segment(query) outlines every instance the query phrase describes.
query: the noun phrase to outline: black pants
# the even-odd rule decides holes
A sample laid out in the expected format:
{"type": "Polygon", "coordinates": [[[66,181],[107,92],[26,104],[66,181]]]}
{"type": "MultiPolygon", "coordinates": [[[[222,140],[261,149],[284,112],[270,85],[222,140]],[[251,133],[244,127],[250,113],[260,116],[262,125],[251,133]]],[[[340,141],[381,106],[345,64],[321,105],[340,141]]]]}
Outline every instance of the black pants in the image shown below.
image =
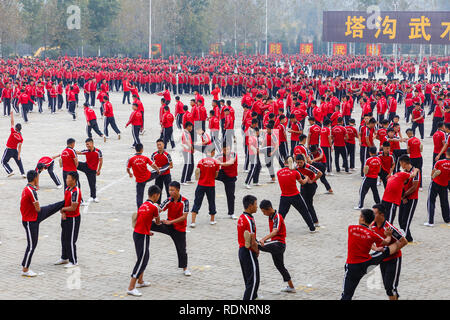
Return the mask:
{"type": "Polygon", "coordinates": [[[260,279],[259,264],[257,256],[254,252],[244,247],[239,249],[239,260],[244,280],[245,286],[245,290],[243,300],[246,301],[251,301],[257,299],[260,279]]]}
{"type": "Polygon", "coordinates": [[[173,241],[176,248],[178,259],[178,268],[187,268],[188,264],[188,257],[186,249],[186,233],[175,230],[173,225],[168,226],[163,224],[157,225],[154,221],[151,228],[151,231],[164,234],[170,236],[173,241]]]}
{"type": "Polygon", "coordinates": [[[400,297],[398,290],[399,281],[401,270],[402,256],[392,260],[381,262],[380,266],[383,282],[387,295],[391,297],[395,296],[400,297]]]}
{"type": "Polygon", "coordinates": [[[343,166],[346,172],[349,172],[348,159],[346,147],[342,146],[343,147],[335,146],[335,159],[336,171],[340,173],[339,156],[341,156],[343,160],[343,166]]]}
{"type": "Polygon", "coordinates": [[[96,193],[96,182],[97,174],[96,170],[92,170],[88,167],[87,163],[79,162],[77,169],[82,172],[84,172],[87,178],[90,189],[90,197],[94,199],[96,199],[97,198],[96,193]]]}
{"type": "Polygon", "coordinates": [[[432,126],[432,130],[430,134],[431,137],[433,137],[433,135],[437,132],[438,128],[438,124],[443,121],[444,121],[444,118],[442,117],[434,117],[433,119],[432,126]]]}
{"type": "Polygon", "coordinates": [[[412,127],[413,133],[415,137],[416,131],[417,127],[418,128],[420,133],[422,141],[424,139],[425,139],[424,123],[421,123],[419,124],[415,122],[413,122],[412,127]]]}
{"type": "Polygon", "coordinates": [[[220,169],[218,177],[215,179],[224,183],[227,200],[228,211],[228,215],[234,215],[235,211],[235,191],[237,178],[235,177],[230,177],[225,174],[223,170],[221,170],[220,169]]]}
{"type": "Polygon", "coordinates": [[[388,181],[387,177],[389,174],[389,173],[385,171],[382,169],[381,168],[379,175],[380,179],[383,183],[385,190],[387,186],[387,181],[388,181]]]}
{"type": "Polygon", "coordinates": [[[96,95],[96,91],[92,91],[94,92],[90,92],[91,98],[91,106],[95,107],[95,101],[96,95]]]}
{"type": "Polygon", "coordinates": [[[372,190],[373,195],[375,203],[378,204],[380,203],[380,198],[379,193],[377,187],[377,178],[371,178],[365,177],[362,184],[360,189],[360,193],[359,208],[364,208],[364,203],[365,197],[370,189],[372,190]]]}
{"type": "Polygon", "coordinates": [[[320,171],[321,171],[323,175],[322,176],[320,179],[321,183],[325,186],[326,190],[329,191],[332,189],[330,184],[329,183],[326,178],[326,165],[323,163],[313,163],[312,165],[320,171]]]}
{"type": "Polygon", "coordinates": [[[93,129],[95,133],[101,137],[103,137],[103,133],[100,130],[97,123],[97,120],[94,119],[89,122],[86,128],[88,137],[91,138],[92,138],[92,131],[93,129]]]}
{"type": "Polygon", "coordinates": [[[192,212],[194,212],[198,214],[203,202],[204,196],[206,195],[208,201],[209,207],[209,214],[212,215],[216,215],[215,192],[215,187],[210,187],[202,186],[198,185],[195,192],[195,198],[193,207],[192,212]]]}
{"type": "Polygon", "coordinates": [[[395,219],[398,206],[399,205],[390,202],[382,201],[382,203],[384,206],[386,210],[386,220],[393,224],[395,219]]]}
{"type": "Polygon", "coordinates": [[[315,194],[318,187],[317,183],[310,184],[308,183],[301,187],[301,195],[303,198],[306,204],[311,215],[312,219],[314,223],[318,223],[318,220],[316,212],[313,203],[315,194]]]}
{"type": "Polygon", "coordinates": [[[8,175],[12,173],[13,171],[11,167],[10,167],[8,163],[12,157],[14,159],[22,175],[24,175],[25,174],[23,166],[22,161],[18,159],[18,150],[14,149],[6,148],[3,155],[2,160],[2,164],[6,171],[8,175]]]}
{"type": "Polygon", "coordinates": [[[291,197],[281,196],[280,200],[279,213],[285,218],[289,211],[292,205],[301,215],[311,231],[315,231],[314,223],[317,223],[318,221],[314,221],[309,211],[306,203],[302,196],[300,194],[291,197]]]}
{"type": "Polygon", "coordinates": [[[141,143],[140,138],[140,134],[141,126],[132,126],[132,134],[134,141],[133,147],[137,146],[136,145],[141,143]]]}
{"type": "Polygon", "coordinates": [[[84,92],[85,99],[85,103],[89,105],[90,93],[88,92],[84,92]]]}
{"type": "Polygon", "coordinates": [[[59,179],[56,175],[53,170],[54,170],[54,163],[52,163],[47,170],[51,178],[58,187],[59,185],[60,187],[61,183],[59,179]]]}
{"type": "Polygon", "coordinates": [[[367,273],[369,267],[378,265],[386,258],[390,255],[389,248],[386,248],[385,252],[377,252],[371,255],[371,259],[367,262],[355,264],[346,264],[345,269],[344,287],[344,291],[342,295],[341,300],[352,300],[355,291],[360,281],[367,273]]]}
{"type": "Polygon", "coordinates": [[[432,182],[429,189],[428,200],[427,209],[428,207],[428,221],[430,224],[434,224],[434,220],[436,203],[437,198],[439,195],[441,208],[443,219],[445,223],[450,223],[449,205],[448,196],[448,187],[441,186],[434,182],[432,182]]]}
{"type": "Polygon", "coordinates": [[[173,137],[173,127],[163,128],[163,139],[165,147],[166,150],[169,142],[170,142],[173,150],[175,147],[175,143],[173,137]]]}
{"type": "Polygon", "coordinates": [[[133,270],[131,277],[137,280],[144,272],[148,264],[150,255],[149,253],[150,237],[149,235],[145,235],[134,232],[133,234],[133,238],[135,246],[135,249],[137,257],[137,261],[133,270]]]}
{"type": "Polygon", "coordinates": [[[106,137],[109,137],[109,132],[108,128],[110,124],[112,128],[114,130],[117,135],[121,134],[121,132],[118,128],[116,124],[115,119],[114,117],[105,117],[104,120],[104,132],[106,137]]]}
{"type": "MultiPolygon", "coordinates": [[[[166,175],[161,175],[156,178],[155,183],[161,190],[162,191],[165,187],[167,198],[171,197],[170,196],[169,191],[169,185],[172,181],[171,176],[170,174],[166,175]]],[[[159,200],[158,199],[158,204],[161,204],[161,196],[159,200]]]]}
{"type": "Polygon", "coordinates": [[[418,200],[419,199],[409,199],[407,203],[405,204],[402,202],[400,206],[399,215],[399,225],[401,229],[405,232],[407,241],[409,242],[413,242],[413,239],[410,230],[411,223],[417,206],[418,200]]]}
{"type": "Polygon", "coordinates": [[[183,151],[184,164],[182,173],[181,182],[182,183],[190,182],[192,180],[192,176],[194,169],[194,157],[192,153],[185,152],[183,151]]]}
{"type": "Polygon", "coordinates": [[[326,158],[326,164],[327,172],[330,173],[332,172],[332,158],[331,147],[322,147],[324,153],[326,158]]]}
{"type": "Polygon", "coordinates": [[[4,115],[6,116],[10,115],[11,109],[11,99],[9,98],[4,98],[3,101],[4,111],[4,115]]]}
{"type": "Polygon", "coordinates": [[[153,172],[150,178],[150,179],[145,182],[140,183],[136,183],[136,200],[137,208],[139,209],[142,205],[144,201],[144,192],[147,184],[158,177],[158,174],[153,172]]]}
{"type": "Polygon", "coordinates": [[[21,106],[22,116],[25,123],[29,122],[28,121],[28,116],[29,108],[28,110],[29,106],[26,104],[22,104],[21,106]]]}
{"type": "Polygon", "coordinates": [[[123,99],[122,105],[123,103],[124,105],[127,99],[129,105],[130,103],[131,105],[130,98],[130,92],[128,91],[126,92],[124,92],[123,99]]]}
{"type": "Polygon", "coordinates": [[[262,169],[260,160],[259,155],[249,155],[249,159],[250,169],[246,179],[245,184],[248,185],[253,181],[254,185],[259,183],[259,178],[261,170],[262,169]]]}
{"type": "Polygon", "coordinates": [[[27,240],[27,246],[24,257],[21,265],[25,268],[29,268],[31,263],[32,257],[36,248],[38,243],[39,233],[39,227],[40,223],[44,221],[53,215],[61,210],[64,206],[64,201],[44,207],[41,207],[41,210],[38,214],[37,220],[33,222],[22,222],[26,232],[27,240]]]}
{"type": "Polygon", "coordinates": [[[393,155],[395,164],[395,167],[394,172],[396,173],[400,171],[400,164],[399,160],[401,156],[406,155],[408,154],[406,149],[398,149],[393,151],[393,155]]]}
{"type": "Polygon", "coordinates": [[[288,158],[289,152],[287,144],[287,142],[280,142],[279,149],[279,163],[281,168],[283,168],[285,167],[284,163],[287,158],[288,158]]]}
{"type": "Polygon", "coordinates": [[[284,254],[286,249],[286,245],[280,242],[276,241],[272,241],[265,244],[264,247],[260,245],[259,246],[260,251],[267,252],[271,254],[275,266],[282,276],[284,282],[287,282],[291,280],[291,277],[288,271],[285,267],[284,262],[284,254]]]}
{"type": "Polygon", "coordinates": [[[370,148],[363,146],[360,147],[360,152],[361,170],[361,177],[364,177],[364,169],[366,162],[369,157],[369,153],[368,149],[370,148]]]}
{"type": "Polygon", "coordinates": [[[423,186],[423,178],[422,174],[423,166],[423,158],[421,157],[419,158],[411,158],[411,163],[413,166],[414,167],[420,170],[419,174],[420,176],[420,188],[424,187],[423,186]]]}
{"type": "Polygon", "coordinates": [[[71,101],[70,100],[68,109],[70,114],[72,115],[73,119],[76,119],[76,112],[75,114],[76,103],[75,101],[71,101]]]}
{"type": "Polygon", "coordinates": [[[62,227],[61,236],[62,251],[61,260],[69,260],[73,264],[77,264],[77,251],[76,244],[78,237],[81,219],[81,215],[77,217],[69,218],[69,217],[65,220],[61,220],[61,229],[62,227]]]}

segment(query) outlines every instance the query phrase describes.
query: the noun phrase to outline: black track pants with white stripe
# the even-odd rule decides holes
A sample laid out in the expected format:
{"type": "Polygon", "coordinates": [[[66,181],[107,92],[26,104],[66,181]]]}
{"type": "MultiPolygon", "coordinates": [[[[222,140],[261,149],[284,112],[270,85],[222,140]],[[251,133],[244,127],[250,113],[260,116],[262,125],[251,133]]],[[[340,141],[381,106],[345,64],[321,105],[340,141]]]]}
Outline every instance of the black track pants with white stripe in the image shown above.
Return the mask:
{"type": "Polygon", "coordinates": [[[412,242],[413,240],[410,229],[411,223],[417,206],[418,200],[419,199],[409,199],[407,203],[405,204],[402,202],[400,206],[399,217],[399,225],[401,229],[405,232],[408,242],[412,242]]]}
{"type": "Polygon", "coordinates": [[[380,265],[381,272],[384,285],[387,295],[391,297],[395,296],[400,297],[398,290],[399,281],[401,270],[401,266],[402,258],[398,256],[398,258],[391,260],[383,262],[380,265]]]}
{"type": "Polygon", "coordinates": [[[285,267],[284,262],[284,254],[286,249],[286,245],[285,244],[278,241],[272,241],[265,244],[263,248],[260,244],[259,247],[260,251],[267,252],[271,254],[275,266],[282,276],[284,282],[287,282],[291,280],[291,277],[288,271],[285,267]]]}
{"type": "Polygon", "coordinates": [[[149,261],[149,254],[150,236],[141,234],[134,232],[133,235],[133,239],[135,244],[135,248],[137,257],[137,261],[133,270],[131,277],[137,279],[140,277],[145,270],[149,261]]]}
{"type": "Polygon", "coordinates": [[[449,203],[448,196],[448,187],[441,186],[432,181],[429,189],[428,200],[427,204],[428,214],[428,221],[430,224],[434,224],[435,211],[437,198],[439,195],[441,208],[443,218],[445,223],[450,223],[449,203]]]}
{"type": "Polygon", "coordinates": [[[306,203],[302,196],[300,194],[290,197],[285,196],[281,196],[280,200],[279,213],[285,218],[291,207],[292,206],[300,213],[311,231],[315,231],[315,227],[314,225],[313,218],[309,211],[306,203]]]}
{"type": "Polygon", "coordinates": [[[39,224],[61,210],[64,206],[64,201],[63,201],[45,207],[41,207],[41,211],[38,213],[38,217],[36,221],[32,222],[22,222],[26,232],[27,240],[27,246],[24,257],[21,265],[25,268],[29,268],[33,255],[38,243],[39,231],[39,224]]]}
{"type": "Polygon", "coordinates": [[[77,217],[67,217],[66,220],[61,220],[61,226],[62,230],[61,235],[62,253],[61,258],[63,260],[69,260],[73,264],[77,264],[78,260],[77,259],[77,251],[76,244],[78,237],[81,219],[81,215],[77,217]]]}
{"type": "Polygon", "coordinates": [[[245,286],[245,290],[243,300],[246,301],[250,301],[255,300],[258,296],[258,292],[260,280],[259,264],[256,253],[244,247],[239,249],[239,259],[243,275],[245,286]]]}

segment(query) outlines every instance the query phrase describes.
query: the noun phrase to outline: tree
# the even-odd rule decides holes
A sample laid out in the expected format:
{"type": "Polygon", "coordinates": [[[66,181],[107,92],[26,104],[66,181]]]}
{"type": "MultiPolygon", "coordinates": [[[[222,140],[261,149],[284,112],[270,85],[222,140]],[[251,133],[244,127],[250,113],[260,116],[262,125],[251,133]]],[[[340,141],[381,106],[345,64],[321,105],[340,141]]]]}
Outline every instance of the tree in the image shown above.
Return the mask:
{"type": "Polygon", "coordinates": [[[19,4],[17,0],[2,0],[0,3],[0,56],[4,56],[7,44],[17,44],[18,41],[22,40],[22,36],[23,32],[22,27],[22,23],[19,8],[19,4]]]}

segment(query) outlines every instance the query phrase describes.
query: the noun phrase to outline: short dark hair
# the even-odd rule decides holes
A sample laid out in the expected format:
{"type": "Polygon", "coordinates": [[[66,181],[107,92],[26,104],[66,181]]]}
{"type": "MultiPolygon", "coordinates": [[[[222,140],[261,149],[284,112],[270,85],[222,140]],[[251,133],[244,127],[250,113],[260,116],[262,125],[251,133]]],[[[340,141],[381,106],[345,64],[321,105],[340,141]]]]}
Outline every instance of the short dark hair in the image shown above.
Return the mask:
{"type": "Polygon", "coordinates": [[[377,209],[381,214],[385,215],[386,213],[386,207],[382,204],[377,204],[373,206],[372,209],[377,209]]]}
{"type": "Polygon", "coordinates": [[[89,143],[92,142],[93,144],[94,140],[91,138],[87,138],[85,142],[85,143],[89,143]]]}
{"type": "Polygon", "coordinates": [[[78,182],[79,180],[79,176],[78,172],[72,171],[74,172],[71,172],[67,173],[67,176],[71,176],[74,180],[78,182]]]}
{"type": "Polygon", "coordinates": [[[260,204],[260,209],[266,210],[273,209],[272,203],[268,200],[263,200],[260,204]]]}
{"type": "Polygon", "coordinates": [[[245,210],[246,210],[257,201],[257,199],[256,197],[251,195],[248,195],[243,198],[243,205],[245,210]]]}
{"type": "Polygon", "coordinates": [[[370,147],[369,149],[369,153],[372,154],[377,154],[377,148],[375,147],[370,147]]]}
{"type": "Polygon", "coordinates": [[[28,171],[27,176],[27,181],[30,183],[34,181],[39,174],[37,173],[39,172],[33,171],[28,171]]]}
{"type": "Polygon", "coordinates": [[[156,194],[161,194],[161,190],[159,186],[154,185],[150,187],[149,186],[148,195],[150,197],[156,194]]]}
{"type": "Polygon", "coordinates": [[[399,162],[403,162],[407,164],[411,164],[411,158],[407,155],[403,155],[399,158],[399,162]]]}
{"type": "Polygon", "coordinates": [[[363,217],[365,222],[369,225],[374,221],[375,217],[373,210],[369,209],[363,209],[361,212],[361,213],[363,217]]]}
{"type": "Polygon", "coordinates": [[[67,141],[67,145],[70,145],[76,142],[75,139],[71,138],[70,137],[67,141]]]}
{"type": "Polygon", "coordinates": [[[173,187],[179,190],[181,189],[181,187],[180,183],[176,181],[172,181],[169,185],[169,187],[173,187]]]}
{"type": "Polygon", "coordinates": [[[161,143],[159,142],[164,143],[164,140],[163,139],[159,139],[155,142],[157,143],[161,143]]]}
{"type": "Polygon", "coordinates": [[[136,152],[142,152],[143,148],[144,148],[143,144],[140,143],[136,145],[135,148],[136,152]]]}

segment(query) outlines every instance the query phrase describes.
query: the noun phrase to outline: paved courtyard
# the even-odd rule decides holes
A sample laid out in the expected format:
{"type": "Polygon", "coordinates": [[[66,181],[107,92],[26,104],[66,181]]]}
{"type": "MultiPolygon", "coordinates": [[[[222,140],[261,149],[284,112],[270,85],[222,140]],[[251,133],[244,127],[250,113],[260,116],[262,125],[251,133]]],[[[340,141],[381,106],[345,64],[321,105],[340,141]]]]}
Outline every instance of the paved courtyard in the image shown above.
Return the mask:
{"type": "MultiPolygon", "coordinates": [[[[82,209],[82,219],[78,244],[79,268],[69,271],[52,265],[60,256],[60,220],[58,214],[41,224],[39,241],[31,267],[40,277],[26,280],[20,276],[22,258],[26,245],[25,233],[21,223],[19,207],[21,191],[27,182],[17,175],[7,180],[3,167],[0,176],[0,241],[1,299],[103,299],[108,300],[132,299],[125,294],[131,272],[136,259],[132,237],[131,216],[135,209],[135,183],[127,176],[125,167],[128,158],[133,152],[131,131],[124,129],[132,107],[121,105],[121,93],[111,93],[117,123],[123,132],[123,140],[117,141],[114,134],[106,144],[96,136],[96,146],[104,152],[104,166],[97,184],[100,203],[82,209]]],[[[320,184],[315,200],[316,208],[322,227],[318,233],[311,235],[299,214],[293,210],[287,216],[287,248],[285,262],[297,288],[297,294],[289,295],[279,293],[284,284],[269,255],[262,252],[259,260],[261,271],[260,295],[269,300],[289,299],[298,300],[316,299],[335,300],[340,298],[347,250],[347,226],[358,222],[359,212],[352,210],[357,203],[361,179],[357,171],[351,175],[339,174],[328,178],[336,194],[326,196],[324,187],[320,184]]],[[[238,300],[242,298],[244,286],[237,253],[236,222],[228,219],[223,184],[217,184],[218,225],[210,226],[205,202],[200,213],[197,228],[187,234],[189,262],[193,277],[186,278],[178,268],[175,248],[169,237],[157,234],[151,239],[149,263],[145,279],[153,284],[144,290],[142,299],[161,300],[192,299],[196,300],[225,299],[238,300]]],[[[416,243],[405,248],[399,290],[402,299],[450,299],[450,277],[446,271],[450,263],[450,228],[443,223],[439,205],[436,214],[436,226],[433,230],[423,226],[427,216],[426,202],[431,170],[432,139],[425,139],[424,191],[420,193],[419,203],[411,227],[416,243]]],[[[26,171],[34,168],[40,157],[56,155],[64,149],[67,138],[72,137],[77,140],[76,150],[83,150],[86,132],[84,115],[79,107],[77,123],[64,111],[56,115],[31,113],[30,123],[23,128],[24,143],[22,156],[26,171]]],[[[244,151],[239,147],[239,177],[236,193],[237,215],[242,211],[241,199],[245,194],[254,194],[259,200],[270,199],[278,208],[280,191],[278,184],[266,184],[270,180],[267,168],[262,169],[261,182],[266,185],[249,190],[243,188],[245,176],[243,172],[244,151]]],[[[142,138],[147,156],[155,151],[155,142],[159,135],[158,111],[160,96],[141,94],[146,111],[146,135],[142,138]]],[[[386,298],[378,268],[363,279],[355,295],[355,299],[371,299],[378,300],[386,298]]],[[[38,194],[42,206],[62,200],[63,191],[57,190],[46,172],[40,178],[41,189],[38,194]]],[[[175,166],[171,177],[179,182],[182,166],[182,156],[178,145],[176,150],[171,151],[175,166]]],[[[9,134],[9,118],[1,117],[0,122],[0,143],[3,149],[9,134]]],[[[268,222],[259,211],[256,215],[258,235],[262,236],[268,233],[268,222]]],[[[192,207],[195,185],[182,188],[182,194],[190,200],[192,207]]],[[[239,99],[233,99],[238,128],[242,115],[239,99]]],[[[87,197],[88,187],[86,177],[82,174],[82,190],[87,197]]],[[[372,206],[373,200],[370,192],[366,199],[366,207],[372,206]]],[[[426,134],[431,132],[431,119],[426,120],[426,134]]],[[[238,147],[242,145],[242,137],[237,130],[238,147]]],[[[182,100],[186,105],[192,96],[182,96],[182,100]]],[[[206,97],[207,110],[211,104],[211,97],[206,97]]],[[[408,128],[402,120],[402,132],[408,128]]],[[[56,170],[61,178],[61,170],[57,164],[56,170]]],[[[18,172],[13,160],[10,165],[18,172]]],[[[175,141],[179,142],[177,129],[175,141]]]]}

